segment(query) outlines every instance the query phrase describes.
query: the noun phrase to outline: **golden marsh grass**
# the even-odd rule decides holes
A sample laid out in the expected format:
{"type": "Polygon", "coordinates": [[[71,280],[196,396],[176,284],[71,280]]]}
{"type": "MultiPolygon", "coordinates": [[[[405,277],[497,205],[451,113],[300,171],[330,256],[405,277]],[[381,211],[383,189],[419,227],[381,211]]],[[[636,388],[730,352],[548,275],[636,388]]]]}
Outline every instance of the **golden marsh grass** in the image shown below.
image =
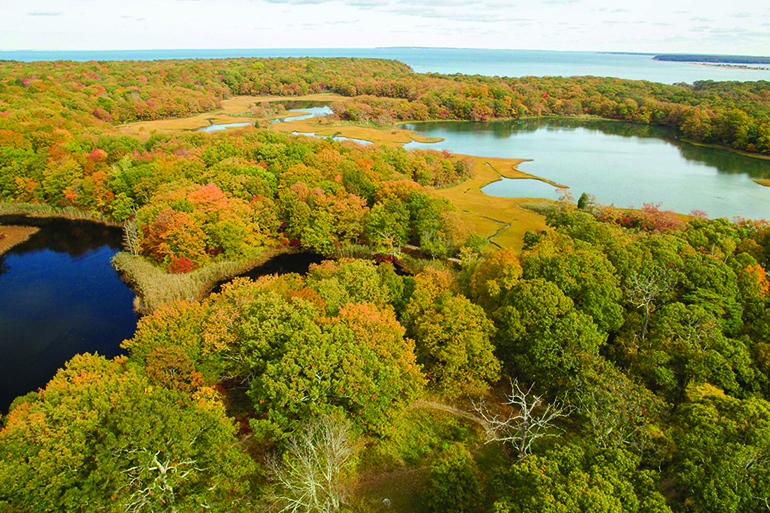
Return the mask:
{"type": "Polygon", "coordinates": [[[24,242],[37,232],[39,231],[39,228],[26,226],[4,226],[0,225],[0,256],[15,246],[24,242]]]}
{"type": "Polygon", "coordinates": [[[242,260],[216,262],[186,274],[171,274],[142,257],[123,252],[114,256],[112,262],[115,269],[121,274],[125,281],[131,284],[136,294],[134,305],[136,311],[141,314],[150,314],[164,304],[184,299],[194,301],[204,298],[217,283],[231,278],[263,264],[273,257],[292,252],[290,248],[271,248],[255,254],[242,260]]]}

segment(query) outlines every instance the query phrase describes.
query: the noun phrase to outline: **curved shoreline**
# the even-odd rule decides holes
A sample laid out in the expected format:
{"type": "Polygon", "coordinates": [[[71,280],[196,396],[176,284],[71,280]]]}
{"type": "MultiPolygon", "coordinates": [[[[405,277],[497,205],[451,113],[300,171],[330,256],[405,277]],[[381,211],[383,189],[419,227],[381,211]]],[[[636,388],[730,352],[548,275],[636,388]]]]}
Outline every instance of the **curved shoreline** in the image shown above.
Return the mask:
{"type": "MultiPolygon", "coordinates": [[[[257,103],[288,101],[346,101],[356,98],[330,93],[319,93],[310,95],[292,96],[236,96],[222,100],[220,109],[181,118],[167,118],[155,120],[134,122],[115,126],[118,131],[135,135],[148,134],[155,130],[166,131],[193,131],[214,124],[222,124],[242,122],[246,121],[255,123],[260,120],[289,119],[281,125],[292,124],[291,126],[282,126],[281,132],[314,132],[321,136],[338,136],[366,140],[375,144],[404,144],[414,141],[424,143],[442,142],[440,138],[433,138],[417,135],[413,130],[403,129],[402,125],[438,122],[482,122],[486,123],[534,120],[534,119],[601,120],[645,126],[665,126],[584,114],[573,116],[548,115],[544,116],[528,116],[517,118],[495,118],[482,121],[462,120],[455,119],[449,120],[436,119],[399,121],[391,128],[382,128],[368,127],[354,124],[346,125],[319,125],[316,120],[325,118],[310,118],[294,121],[289,118],[303,115],[299,112],[262,118],[248,116],[248,107],[257,103]],[[389,132],[389,135],[382,134],[374,136],[377,132],[389,132]],[[303,123],[311,119],[316,121],[313,123],[303,123]]],[[[746,151],[723,145],[697,142],[683,137],[676,137],[675,140],[699,146],[730,151],[747,157],[770,160],[770,155],[746,151]]],[[[667,127],[678,131],[675,127],[667,127]]]]}
{"type": "Polygon", "coordinates": [[[106,226],[122,228],[123,224],[108,220],[101,214],[97,214],[92,212],[71,207],[58,208],[44,204],[38,204],[19,202],[0,202],[0,217],[9,216],[20,216],[38,219],[65,219],[73,221],[86,221],[104,225],[106,226]]]}
{"type": "Polygon", "coordinates": [[[261,120],[283,119],[303,115],[298,112],[286,112],[281,114],[260,118],[251,115],[249,108],[256,104],[263,103],[289,101],[322,101],[326,102],[343,101],[348,98],[332,93],[320,93],[300,96],[235,96],[222,100],[219,108],[183,117],[173,118],[166,118],[144,121],[138,121],[113,126],[117,131],[131,135],[149,135],[155,131],[166,132],[193,131],[214,124],[222,124],[242,122],[256,123],[261,120]]]}
{"type": "MultiPolygon", "coordinates": [[[[274,257],[294,252],[293,248],[268,248],[240,261],[230,261],[214,262],[187,274],[171,274],[141,257],[122,251],[116,254],[112,260],[112,266],[121,278],[134,293],[134,310],[141,315],[147,315],[167,302],[182,299],[196,300],[206,296],[219,282],[228,280],[259,267],[274,257]]],[[[60,209],[45,205],[2,202],[0,206],[0,217],[17,217],[41,220],[52,219],[64,219],[69,221],[93,223],[113,228],[122,228],[123,224],[110,221],[92,213],[72,208],[60,209]]],[[[15,222],[13,227],[29,233],[22,241],[17,235],[12,239],[0,240],[0,255],[26,240],[40,229],[15,222]],[[4,244],[13,240],[13,244],[4,244]]],[[[7,227],[12,225],[1,225],[0,234],[7,227]]]]}
{"type": "Polygon", "coordinates": [[[134,310],[141,315],[150,314],[164,305],[174,301],[183,300],[197,301],[203,298],[220,282],[229,280],[263,265],[273,258],[295,252],[292,248],[283,247],[281,248],[268,248],[242,260],[215,262],[185,274],[171,274],[142,257],[124,252],[117,253],[112,259],[112,265],[122,278],[135,291],[134,310]]]}
{"type": "Polygon", "coordinates": [[[0,256],[1,256],[15,247],[25,242],[41,229],[40,228],[27,226],[7,225],[0,225],[0,256]]]}
{"type": "MultiPolygon", "coordinates": [[[[517,166],[532,159],[517,159],[491,158],[458,154],[457,156],[470,158],[474,163],[474,177],[451,187],[433,190],[433,194],[448,200],[459,209],[462,218],[470,230],[484,238],[492,245],[498,248],[519,251],[523,248],[523,237],[526,232],[546,229],[545,217],[531,210],[523,208],[523,204],[542,200],[537,198],[509,198],[489,195],[483,191],[484,187],[503,178],[516,179],[536,179],[552,185],[559,185],[552,182],[522,171],[517,166]]],[[[549,204],[553,200],[541,199],[549,204]]]]}

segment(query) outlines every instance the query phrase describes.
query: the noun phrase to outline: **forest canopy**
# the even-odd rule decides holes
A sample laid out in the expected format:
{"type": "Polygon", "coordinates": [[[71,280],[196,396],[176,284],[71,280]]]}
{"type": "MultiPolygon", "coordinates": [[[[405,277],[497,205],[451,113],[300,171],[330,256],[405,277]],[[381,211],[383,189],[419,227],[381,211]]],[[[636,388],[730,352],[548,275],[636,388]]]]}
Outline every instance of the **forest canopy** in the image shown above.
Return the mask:
{"type": "Polygon", "coordinates": [[[141,318],[135,335],[122,343],[127,355],[110,360],[90,353],[72,358],[45,387],[15,400],[0,428],[0,511],[382,511],[393,498],[392,511],[587,512],[762,512],[770,500],[770,225],[765,221],[681,218],[649,206],[637,212],[596,205],[588,198],[552,202],[545,211],[547,229],[527,232],[521,252],[497,251],[462,223],[459,209],[435,191],[473,178],[474,166],[467,158],[453,154],[286,135],[258,126],[216,134],[183,132],[125,135],[115,125],[212,111],[233,95],[300,95],[327,91],[352,98],[333,107],[338,121],[386,126],[398,120],[590,115],[673,127],[689,138],[755,152],[770,152],[770,83],[760,82],[675,85],[590,77],[516,78],[419,74],[394,61],[343,59],[234,59],[142,62],[0,62],[0,201],[43,205],[125,227],[127,251],[165,279],[191,275],[278,249],[321,255],[306,273],[235,279],[204,298],[172,301],[141,318]]]}

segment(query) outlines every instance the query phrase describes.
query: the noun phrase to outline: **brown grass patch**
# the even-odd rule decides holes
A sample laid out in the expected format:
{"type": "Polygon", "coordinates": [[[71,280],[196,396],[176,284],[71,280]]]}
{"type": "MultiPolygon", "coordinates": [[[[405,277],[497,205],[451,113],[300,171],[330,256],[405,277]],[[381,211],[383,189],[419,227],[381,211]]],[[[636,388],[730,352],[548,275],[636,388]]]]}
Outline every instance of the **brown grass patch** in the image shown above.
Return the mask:
{"type": "Polygon", "coordinates": [[[441,142],[442,138],[433,138],[417,135],[414,131],[398,128],[384,128],[366,127],[347,124],[330,124],[322,118],[310,118],[286,122],[274,125],[274,129],[290,134],[294,132],[305,133],[313,133],[321,137],[334,136],[340,136],[368,141],[373,143],[392,146],[406,144],[413,141],[425,143],[441,142]]]}
{"type": "Polygon", "coordinates": [[[17,245],[22,243],[29,239],[29,238],[40,230],[36,227],[20,226],[0,226],[0,256],[17,245]]]}
{"type": "MultiPolygon", "coordinates": [[[[187,117],[136,122],[120,125],[116,127],[120,132],[131,135],[149,135],[155,132],[169,132],[194,130],[214,124],[221,124],[245,122],[255,123],[258,119],[249,115],[249,108],[256,103],[275,101],[343,101],[348,98],[330,93],[322,93],[300,96],[237,96],[222,101],[218,110],[187,117]]],[[[270,119],[285,118],[302,115],[301,111],[297,112],[265,118],[270,119]]]]}

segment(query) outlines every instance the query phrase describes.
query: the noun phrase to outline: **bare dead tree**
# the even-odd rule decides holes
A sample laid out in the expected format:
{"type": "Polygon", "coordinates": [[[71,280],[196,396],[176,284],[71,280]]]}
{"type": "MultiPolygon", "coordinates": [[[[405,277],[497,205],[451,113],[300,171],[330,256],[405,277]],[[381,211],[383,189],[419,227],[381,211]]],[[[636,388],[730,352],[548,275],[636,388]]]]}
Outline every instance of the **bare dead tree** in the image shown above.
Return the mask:
{"type": "Polygon", "coordinates": [[[125,222],[123,229],[124,231],[124,245],[126,250],[133,255],[139,255],[141,247],[140,246],[140,242],[138,226],[136,219],[133,218],[125,222]]]}
{"type": "Polygon", "coordinates": [[[385,228],[377,233],[379,243],[389,255],[398,257],[401,253],[401,247],[397,243],[399,239],[398,234],[391,228],[385,228]]]}
{"type": "Polygon", "coordinates": [[[675,280],[672,274],[668,269],[656,266],[648,266],[637,272],[632,273],[627,279],[626,284],[626,297],[629,303],[636,308],[642,310],[644,314],[644,318],[641,336],[642,341],[646,337],[650,316],[655,308],[655,303],[663,294],[672,290],[675,285],[675,280]]]}
{"type": "Polygon", "coordinates": [[[288,440],[285,452],[282,457],[274,457],[268,461],[268,471],[274,486],[270,494],[270,498],[277,511],[284,513],[332,513],[339,511],[347,499],[347,489],[345,477],[357,448],[347,421],[340,416],[324,416],[306,425],[304,429],[288,440]]]}
{"type": "Polygon", "coordinates": [[[153,452],[147,449],[133,449],[124,452],[141,460],[137,464],[123,471],[128,477],[127,486],[134,491],[123,506],[124,512],[132,512],[145,511],[152,508],[153,504],[163,503],[169,506],[173,511],[177,490],[188,477],[192,474],[204,471],[195,460],[188,458],[174,458],[171,454],[161,451],[153,452]]]}
{"type": "Polygon", "coordinates": [[[739,481],[746,484],[753,483],[754,494],[753,499],[763,506],[765,511],[770,511],[770,490],[760,483],[767,483],[767,477],[770,472],[770,446],[766,445],[759,447],[752,447],[735,459],[735,467],[739,481]]]}
{"type": "Polygon", "coordinates": [[[548,404],[544,403],[543,399],[532,392],[534,384],[524,390],[519,384],[517,380],[512,380],[511,385],[511,394],[505,394],[505,399],[501,404],[511,406],[513,410],[510,414],[504,415],[492,412],[483,399],[472,403],[475,411],[488,424],[487,442],[496,441],[512,445],[516,450],[520,460],[531,454],[532,445],[538,439],[550,436],[555,436],[556,427],[554,423],[557,419],[568,415],[567,410],[558,402],[548,404]]]}

